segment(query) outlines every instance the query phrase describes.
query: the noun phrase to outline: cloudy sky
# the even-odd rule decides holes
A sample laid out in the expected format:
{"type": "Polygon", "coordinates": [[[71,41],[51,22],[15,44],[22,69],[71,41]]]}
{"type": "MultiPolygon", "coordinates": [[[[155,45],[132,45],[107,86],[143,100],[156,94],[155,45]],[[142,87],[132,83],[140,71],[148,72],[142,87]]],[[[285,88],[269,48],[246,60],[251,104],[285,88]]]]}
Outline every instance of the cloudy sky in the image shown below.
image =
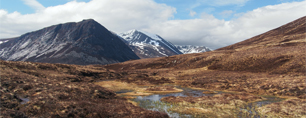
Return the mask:
{"type": "Polygon", "coordinates": [[[285,24],[301,17],[306,16],[306,0],[0,0],[0,38],[7,38],[20,36],[25,33],[41,29],[56,24],[70,22],[77,22],[86,19],[92,18],[110,30],[118,33],[125,32],[132,29],[137,29],[157,34],[174,44],[187,45],[203,45],[215,49],[235,43],[252,37],[270,30],[285,24]]]}

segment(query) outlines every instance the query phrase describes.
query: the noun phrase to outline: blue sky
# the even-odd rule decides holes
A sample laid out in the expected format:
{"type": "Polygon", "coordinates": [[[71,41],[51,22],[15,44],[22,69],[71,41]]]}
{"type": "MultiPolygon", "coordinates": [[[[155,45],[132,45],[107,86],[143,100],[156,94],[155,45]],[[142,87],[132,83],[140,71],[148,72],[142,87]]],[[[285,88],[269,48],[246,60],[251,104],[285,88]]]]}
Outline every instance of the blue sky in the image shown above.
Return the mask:
{"type": "MultiPolygon", "coordinates": [[[[236,0],[236,2],[226,3],[220,4],[211,2],[215,0],[154,0],[155,2],[168,5],[169,6],[171,6],[175,8],[177,13],[175,13],[173,18],[171,19],[189,19],[200,18],[202,13],[204,12],[209,14],[213,14],[216,18],[220,19],[229,20],[236,17],[235,14],[239,13],[243,13],[261,7],[270,5],[274,5],[282,3],[297,1],[304,1],[302,0],[236,0]]],[[[28,14],[35,13],[36,9],[32,8],[26,4],[23,0],[0,0],[1,5],[0,8],[3,9],[7,10],[8,12],[12,12],[16,11],[21,13],[22,14],[28,14]]],[[[45,7],[55,6],[64,4],[74,0],[36,0],[45,7]]],[[[74,1],[83,2],[88,2],[91,0],[76,0],[74,1]]],[[[226,1],[228,0],[224,0],[222,1],[226,1]]]]}
{"type": "Polygon", "coordinates": [[[252,37],[278,27],[306,15],[306,0],[0,0],[0,38],[7,38],[20,36],[25,33],[41,29],[56,24],[70,22],[76,22],[89,18],[95,20],[113,32],[120,33],[133,29],[141,30],[160,35],[165,39],[175,44],[184,45],[203,45],[215,49],[235,43],[252,37]]]}
{"type": "MultiPolygon", "coordinates": [[[[32,6],[27,5],[25,1],[21,0],[0,0],[0,9],[4,9],[8,11],[9,12],[14,12],[16,11],[21,13],[22,14],[28,14],[35,13],[36,9],[32,8],[30,7],[32,6]]],[[[55,6],[64,4],[73,0],[36,0],[45,7],[55,6]]],[[[76,0],[79,1],[88,2],[91,0],[76,0]]]]}
{"type": "Polygon", "coordinates": [[[228,1],[226,0],[155,0],[156,2],[161,3],[167,4],[167,5],[175,7],[177,10],[177,15],[176,13],[174,19],[190,19],[197,18],[201,17],[201,13],[206,12],[204,13],[213,14],[216,18],[220,19],[229,20],[236,17],[235,14],[251,11],[260,7],[271,5],[274,5],[282,3],[297,1],[304,1],[302,0],[237,0],[233,2],[225,3],[215,3],[211,1],[228,1]],[[192,16],[190,13],[192,11],[196,14],[192,16]]]}

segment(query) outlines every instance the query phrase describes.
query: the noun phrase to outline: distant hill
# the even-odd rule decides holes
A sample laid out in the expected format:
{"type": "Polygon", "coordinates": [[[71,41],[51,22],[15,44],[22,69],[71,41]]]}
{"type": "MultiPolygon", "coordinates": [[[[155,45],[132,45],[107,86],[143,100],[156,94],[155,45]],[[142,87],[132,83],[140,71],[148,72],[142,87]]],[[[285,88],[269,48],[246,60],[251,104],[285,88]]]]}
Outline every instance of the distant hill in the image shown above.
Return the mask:
{"type": "Polygon", "coordinates": [[[133,59],[139,59],[139,57],[118,37],[114,35],[104,27],[100,24],[92,19],[88,19],[76,23],[74,22],[56,25],[44,28],[40,30],[24,34],[19,37],[10,39],[1,39],[0,44],[0,59],[4,60],[19,61],[45,62],[50,63],[55,63],[76,64],[80,65],[97,64],[109,64],[121,62],[133,59]]]}

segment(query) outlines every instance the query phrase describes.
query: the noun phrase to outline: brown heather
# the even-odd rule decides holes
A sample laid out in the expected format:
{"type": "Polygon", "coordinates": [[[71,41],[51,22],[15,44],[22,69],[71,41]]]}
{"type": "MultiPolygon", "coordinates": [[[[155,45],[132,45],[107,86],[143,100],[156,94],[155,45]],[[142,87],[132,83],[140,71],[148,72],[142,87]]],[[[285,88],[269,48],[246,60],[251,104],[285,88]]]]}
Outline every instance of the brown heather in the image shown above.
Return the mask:
{"type": "Polygon", "coordinates": [[[26,118],[27,117],[86,117],[90,118],[97,117],[115,117],[119,118],[126,117],[154,117],[158,118],[163,117],[168,117],[168,114],[148,110],[135,106],[127,101],[126,99],[119,97],[112,91],[108,90],[93,83],[95,81],[107,79],[115,79],[117,75],[116,74],[98,66],[83,66],[60,64],[48,64],[42,63],[22,62],[0,61],[1,81],[0,91],[1,93],[1,116],[6,117],[26,118]],[[28,98],[29,100],[26,104],[21,104],[23,98],[28,98]]]}
{"type": "MultiPolygon", "coordinates": [[[[262,113],[267,114],[272,114],[272,117],[284,116],[287,117],[306,117],[304,112],[290,112],[293,111],[306,111],[305,107],[302,107],[304,104],[306,96],[306,54],[306,16],[285,25],[249,39],[214,51],[194,54],[179,55],[167,57],[129,61],[117,64],[105,66],[105,68],[115,70],[118,72],[135,73],[135,72],[144,74],[145,73],[156,78],[159,77],[169,78],[174,84],[188,87],[215,90],[243,92],[260,95],[273,95],[288,98],[288,95],[297,99],[290,100],[296,104],[289,104],[286,102],[282,102],[274,103],[265,107],[261,108],[262,113]],[[278,111],[270,108],[283,106],[284,106],[285,111],[278,111]]],[[[200,111],[202,110],[196,109],[195,111],[200,111]]]]}
{"type": "Polygon", "coordinates": [[[157,58],[137,60],[124,62],[122,63],[105,66],[105,68],[115,70],[118,72],[147,74],[153,77],[166,78],[180,85],[210,89],[238,91],[272,95],[293,96],[303,96],[306,92],[306,85],[305,81],[306,73],[306,20],[306,16],[263,34],[224,48],[209,52],[193,54],[179,55],[168,57],[157,58]]]}
{"type": "MultiPolygon", "coordinates": [[[[158,85],[158,86],[171,84],[183,86],[192,88],[239,92],[239,96],[225,94],[217,96],[219,98],[206,98],[216,102],[217,107],[194,107],[200,98],[195,97],[177,98],[170,99],[186,101],[183,104],[191,105],[181,113],[189,113],[191,110],[193,114],[200,113],[204,115],[221,105],[221,109],[217,109],[221,113],[230,116],[236,110],[222,110],[226,105],[240,101],[262,99],[255,96],[258,95],[270,95],[282,97],[291,97],[292,99],[267,105],[258,109],[261,113],[266,114],[272,117],[306,117],[305,112],[306,84],[306,20],[306,16],[285,25],[249,39],[214,51],[202,53],[179,55],[168,57],[134,60],[121,63],[103,66],[96,65],[84,66],[61,64],[52,64],[21,62],[1,61],[0,69],[1,81],[1,115],[5,116],[28,117],[139,117],[169,117],[164,113],[149,111],[135,106],[124,98],[119,97],[112,91],[99,86],[99,83],[94,83],[103,80],[114,80],[132,84],[151,86],[158,85]],[[29,102],[25,104],[21,104],[21,98],[30,98],[29,102]]],[[[204,100],[200,101],[211,105],[214,102],[206,102],[204,100]]],[[[161,89],[154,87],[150,87],[154,90],[161,89]]],[[[213,116],[219,117],[218,114],[210,114],[213,116]]]]}

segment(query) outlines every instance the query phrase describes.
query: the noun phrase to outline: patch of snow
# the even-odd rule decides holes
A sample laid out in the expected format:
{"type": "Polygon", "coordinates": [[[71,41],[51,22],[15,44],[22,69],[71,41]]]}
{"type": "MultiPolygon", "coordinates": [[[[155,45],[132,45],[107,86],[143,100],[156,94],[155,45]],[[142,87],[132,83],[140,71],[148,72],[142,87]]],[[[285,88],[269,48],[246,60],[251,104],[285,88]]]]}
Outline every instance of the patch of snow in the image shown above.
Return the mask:
{"type": "MultiPolygon", "coordinates": [[[[29,58],[36,55],[37,52],[39,51],[37,47],[38,47],[38,45],[35,45],[31,46],[31,48],[24,49],[20,49],[19,51],[15,53],[11,56],[7,59],[9,60],[17,60],[23,57],[28,58],[29,58]]],[[[21,60],[24,61],[24,60],[25,59],[21,60]]],[[[23,43],[22,45],[24,45],[23,43]]]]}
{"type": "Polygon", "coordinates": [[[150,40],[149,44],[156,46],[159,46],[159,43],[157,41],[151,40],[150,40]]]}
{"type": "Polygon", "coordinates": [[[46,32],[45,34],[40,37],[41,41],[47,41],[45,40],[50,39],[53,34],[53,32],[46,32]]]}
{"type": "Polygon", "coordinates": [[[162,41],[162,39],[157,36],[159,35],[149,33],[144,31],[139,31],[142,33],[148,36],[149,37],[150,37],[155,40],[162,41]]]}
{"type": "Polygon", "coordinates": [[[142,49],[143,50],[145,46],[148,46],[146,44],[141,42],[142,43],[134,42],[136,43],[132,43],[131,45],[136,46],[142,49]]]}
{"type": "Polygon", "coordinates": [[[0,44],[8,42],[10,40],[3,40],[5,41],[0,41],[0,44]]]}
{"type": "Polygon", "coordinates": [[[176,51],[165,43],[166,42],[160,41],[163,43],[170,49],[175,52],[175,53],[180,54],[180,53],[176,51]]]}
{"type": "Polygon", "coordinates": [[[139,50],[141,54],[142,54],[146,53],[143,51],[144,47],[150,47],[154,50],[155,50],[159,53],[163,55],[168,56],[164,48],[166,48],[177,54],[181,54],[182,53],[178,50],[176,48],[173,44],[163,39],[159,36],[155,34],[150,33],[143,31],[141,31],[133,29],[133,30],[128,31],[124,33],[120,33],[119,36],[120,36],[124,39],[130,43],[128,44],[134,46],[139,47],[139,50]],[[141,38],[143,39],[140,39],[141,38]],[[164,51],[161,51],[162,50],[164,51]]]}
{"type": "Polygon", "coordinates": [[[118,34],[118,36],[122,37],[124,39],[129,42],[134,39],[139,39],[140,35],[139,37],[139,34],[134,35],[136,34],[134,33],[138,30],[132,29],[134,30],[131,30],[127,32],[118,34]]]}
{"type": "Polygon", "coordinates": [[[28,40],[24,43],[21,45],[19,49],[23,49],[24,48],[30,43],[31,39],[28,40]]]}
{"type": "Polygon", "coordinates": [[[175,45],[175,47],[183,53],[186,54],[193,53],[197,53],[210,51],[212,50],[204,46],[200,46],[188,45],[175,45]]]}
{"type": "Polygon", "coordinates": [[[36,56],[36,58],[41,56],[45,54],[47,54],[53,52],[55,53],[49,57],[53,57],[54,55],[55,54],[62,49],[67,45],[67,43],[55,44],[54,42],[50,45],[47,46],[49,47],[43,47],[45,48],[41,51],[40,51],[39,55],[36,56]]]}
{"type": "Polygon", "coordinates": [[[155,50],[159,53],[165,56],[169,56],[166,54],[161,52],[157,47],[158,46],[153,46],[154,50],[155,50]]]}

